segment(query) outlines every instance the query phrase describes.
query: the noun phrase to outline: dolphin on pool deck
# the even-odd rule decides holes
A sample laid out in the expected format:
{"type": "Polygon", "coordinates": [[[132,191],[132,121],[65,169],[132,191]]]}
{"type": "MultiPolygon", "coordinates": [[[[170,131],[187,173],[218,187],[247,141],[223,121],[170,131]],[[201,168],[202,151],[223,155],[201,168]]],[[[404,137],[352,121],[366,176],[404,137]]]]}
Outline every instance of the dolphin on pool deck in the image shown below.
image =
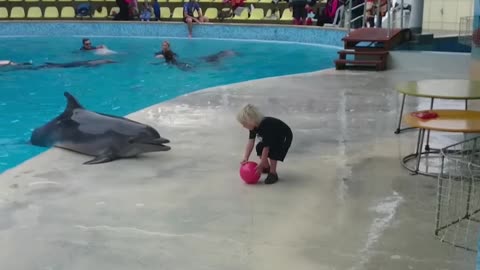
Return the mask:
{"type": "Polygon", "coordinates": [[[69,93],[65,92],[64,94],[67,99],[67,105],[63,113],[44,125],[35,129],[31,136],[30,141],[32,145],[47,147],[53,146],[96,157],[91,160],[83,164],[95,164],[109,162],[121,158],[133,157],[142,153],[162,151],[167,151],[171,149],[169,146],[163,145],[170,142],[167,138],[162,138],[158,132],[153,128],[147,125],[122,117],[114,116],[90,111],[81,106],[77,100],[69,93]]]}

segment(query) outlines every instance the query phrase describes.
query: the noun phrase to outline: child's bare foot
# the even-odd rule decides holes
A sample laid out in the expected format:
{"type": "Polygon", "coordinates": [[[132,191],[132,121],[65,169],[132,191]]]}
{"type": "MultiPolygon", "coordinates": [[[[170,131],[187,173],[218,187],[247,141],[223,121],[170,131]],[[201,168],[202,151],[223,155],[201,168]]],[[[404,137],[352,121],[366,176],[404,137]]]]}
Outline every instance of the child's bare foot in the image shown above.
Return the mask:
{"type": "Polygon", "coordinates": [[[268,175],[264,182],[266,184],[273,184],[277,182],[278,180],[278,175],[275,173],[268,173],[268,175]]]}

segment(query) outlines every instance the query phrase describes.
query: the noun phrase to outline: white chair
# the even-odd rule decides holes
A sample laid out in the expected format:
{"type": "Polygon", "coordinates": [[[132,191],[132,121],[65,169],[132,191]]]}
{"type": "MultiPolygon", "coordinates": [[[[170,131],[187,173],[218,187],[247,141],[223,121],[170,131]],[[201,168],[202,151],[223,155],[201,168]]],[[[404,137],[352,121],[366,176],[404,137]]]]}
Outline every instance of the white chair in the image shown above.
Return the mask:
{"type": "Polygon", "coordinates": [[[335,16],[332,23],[330,24],[324,24],[324,26],[333,27],[339,27],[344,15],[344,9],[345,9],[344,5],[342,5],[338,7],[336,11],[335,16]]]}

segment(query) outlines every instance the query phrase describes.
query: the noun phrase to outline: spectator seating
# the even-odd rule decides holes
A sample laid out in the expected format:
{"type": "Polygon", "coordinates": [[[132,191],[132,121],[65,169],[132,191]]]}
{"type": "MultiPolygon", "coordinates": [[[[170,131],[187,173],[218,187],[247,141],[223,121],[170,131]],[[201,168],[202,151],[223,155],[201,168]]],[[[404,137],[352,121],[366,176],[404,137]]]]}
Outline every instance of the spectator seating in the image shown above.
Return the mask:
{"type": "MultiPolygon", "coordinates": [[[[86,18],[96,20],[111,20],[114,14],[120,12],[114,0],[0,0],[0,20],[49,20],[76,19],[75,9],[79,4],[90,3],[94,12],[86,18]]],[[[291,24],[293,19],[291,11],[286,2],[275,4],[270,0],[246,0],[246,7],[255,6],[251,13],[247,7],[242,11],[240,15],[224,19],[223,22],[234,23],[270,23],[291,24]],[[273,12],[276,16],[271,17],[273,12]]],[[[183,8],[184,0],[159,0],[161,16],[161,21],[182,21],[183,17],[183,8]]],[[[229,6],[223,3],[223,0],[199,0],[203,13],[212,22],[216,22],[220,21],[218,17],[220,11],[229,6]]],[[[143,1],[139,1],[139,8],[141,11],[143,1]]],[[[319,4],[323,6],[324,2],[319,4]]]]}

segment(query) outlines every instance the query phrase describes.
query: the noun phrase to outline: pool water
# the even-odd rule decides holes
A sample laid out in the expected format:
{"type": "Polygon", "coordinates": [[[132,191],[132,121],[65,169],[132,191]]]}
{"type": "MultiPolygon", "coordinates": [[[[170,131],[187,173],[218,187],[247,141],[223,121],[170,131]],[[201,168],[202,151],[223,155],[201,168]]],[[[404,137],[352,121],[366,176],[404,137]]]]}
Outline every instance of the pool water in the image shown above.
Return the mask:
{"type": "Polygon", "coordinates": [[[287,43],[232,41],[223,40],[169,39],[173,51],[177,53],[180,60],[195,65],[194,71],[184,71],[165,64],[153,57],[154,52],[159,51],[163,39],[115,38],[96,37],[90,39],[94,45],[105,44],[110,49],[119,53],[114,55],[97,55],[92,52],[80,52],[81,37],[52,38],[44,37],[17,37],[13,38],[1,38],[0,60],[7,59],[17,62],[32,62],[34,66],[50,62],[64,63],[68,62],[95,59],[111,59],[119,62],[92,68],[81,67],[32,70],[0,71],[0,173],[48,149],[28,144],[32,130],[55,117],[64,110],[66,103],[63,91],[69,91],[89,110],[122,116],[166,100],[200,89],[220,85],[267,77],[314,71],[333,67],[337,49],[333,48],[287,43]],[[226,49],[230,49],[240,53],[239,56],[224,59],[216,65],[203,62],[199,58],[226,49]],[[151,65],[159,62],[163,64],[151,65]]]}

